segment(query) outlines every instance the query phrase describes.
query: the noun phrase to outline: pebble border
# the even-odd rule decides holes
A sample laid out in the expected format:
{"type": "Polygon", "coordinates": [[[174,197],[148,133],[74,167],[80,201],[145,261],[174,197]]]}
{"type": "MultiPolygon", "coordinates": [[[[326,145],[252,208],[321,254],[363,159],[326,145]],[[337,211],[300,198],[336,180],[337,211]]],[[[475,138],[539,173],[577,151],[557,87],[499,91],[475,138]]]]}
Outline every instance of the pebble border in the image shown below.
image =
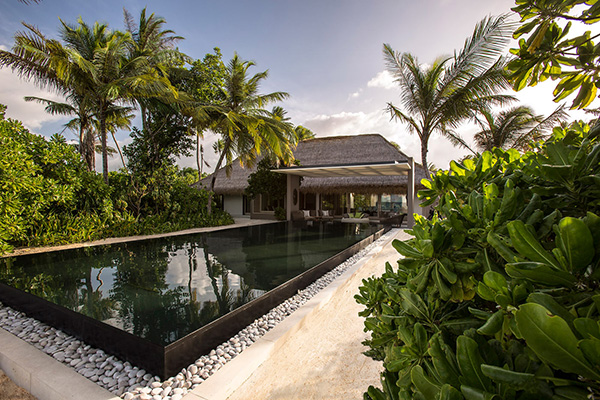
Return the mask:
{"type": "Polygon", "coordinates": [[[304,289],[267,313],[207,354],[202,356],[175,376],[163,381],[157,376],[153,376],[145,371],[91,346],[59,330],[0,303],[0,327],[26,341],[55,359],[72,368],[78,373],[125,400],[179,400],[211,375],[274,327],[281,321],[305,303],[363,257],[373,248],[395,235],[397,230],[393,229],[348,259],[304,289]]]}

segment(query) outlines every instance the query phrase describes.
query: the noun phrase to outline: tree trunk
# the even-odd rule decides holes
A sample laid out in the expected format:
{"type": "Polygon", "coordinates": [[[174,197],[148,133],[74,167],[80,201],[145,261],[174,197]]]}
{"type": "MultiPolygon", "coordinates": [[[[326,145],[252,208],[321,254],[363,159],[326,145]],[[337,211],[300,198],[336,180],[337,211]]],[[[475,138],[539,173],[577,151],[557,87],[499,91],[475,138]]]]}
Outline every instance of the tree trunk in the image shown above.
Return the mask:
{"type": "Polygon", "coordinates": [[[208,215],[211,215],[212,211],[212,202],[213,194],[214,187],[218,172],[220,168],[222,162],[228,150],[228,148],[231,142],[228,137],[225,142],[214,172],[210,181],[208,205],[207,206],[208,215]]]}
{"type": "Polygon", "coordinates": [[[105,111],[106,113],[106,105],[101,105],[99,113],[100,131],[102,150],[102,167],[103,177],[106,184],[108,184],[108,160],[107,143],[106,120],[105,111]]]}
{"type": "Polygon", "coordinates": [[[119,154],[124,168],[126,168],[126,166],[124,158],[121,150],[115,137],[114,132],[111,131],[111,135],[112,137],[119,154]]]}
{"type": "Polygon", "coordinates": [[[196,158],[198,174],[198,180],[200,181],[202,178],[202,161],[200,158],[200,146],[201,148],[200,141],[200,135],[198,131],[196,131],[196,158]]]}
{"type": "Polygon", "coordinates": [[[141,114],[142,120],[142,130],[145,131],[147,127],[146,114],[146,108],[140,103],[139,102],[141,114]]]}
{"type": "Polygon", "coordinates": [[[85,135],[83,144],[84,148],[84,155],[87,167],[89,171],[95,171],[95,138],[92,132],[88,131],[85,135]]]}
{"type": "Polygon", "coordinates": [[[430,175],[428,166],[427,162],[428,144],[429,135],[425,136],[424,134],[421,140],[421,151],[422,165],[425,170],[425,175],[426,179],[429,179],[430,175]]]}

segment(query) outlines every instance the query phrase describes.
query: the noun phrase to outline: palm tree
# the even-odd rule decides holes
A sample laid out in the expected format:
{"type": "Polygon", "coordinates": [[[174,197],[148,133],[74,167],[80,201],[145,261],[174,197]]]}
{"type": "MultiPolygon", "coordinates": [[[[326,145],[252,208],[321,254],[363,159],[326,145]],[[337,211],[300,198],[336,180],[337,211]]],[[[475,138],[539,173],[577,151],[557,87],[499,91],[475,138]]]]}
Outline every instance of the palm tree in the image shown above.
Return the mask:
{"type": "MultiPolygon", "coordinates": [[[[146,68],[164,78],[168,78],[170,66],[188,59],[184,54],[175,49],[175,44],[184,37],[176,36],[173,30],[162,30],[167,21],[162,17],[157,16],[153,13],[146,17],[146,7],[140,13],[139,23],[135,22],[132,16],[127,10],[123,9],[126,30],[131,36],[132,40],[127,44],[129,48],[129,57],[133,59],[141,57],[146,61],[146,68]]],[[[147,130],[149,122],[148,108],[160,100],[155,96],[149,97],[142,93],[137,93],[134,97],[139,106],[142,119],[142,129],[147,130]]],[[[173,87],[162,94],[166,103],[173,103],[176,99],[173,87]]]]}
{"type": "Polygon", "coordinates": [[[258,94],[259,85],[268,75],[268,71],[260,72],[252,76],[248,76],[248,69],[256,64],[250,61],[244,61],[235,53],[227,67],[222,99],[213,105],[200,106],[197,110],[197,117],[200,121],[204,121],[206,127],[221,135],[220,155],[210,182],[209,190],[208,213],[211,213],[212,194],[219,170],[224,160],[226,161],[226,169],[228,173],[235,157],[239,157],[241,164],[252,166],[261,152],[272,154],[285,161],[291,160],[294,140],[294,133],[291,124],[274,116],[268,111],[262,108],[269,103],[283,100],[289,96],[286,92],[275,92],[267,94],[258,94]]]}
{"type": "Polygon", "coordinates": [[[148,59],[146,55],[131,54],[130,50],[132,46],[133,39],[130,33],[125,33],[117,31],[108,31],[107,26],[96,22],[92,29],[79,18],[78,25],[73,26],[63,23],[62,34],[63,39],[73,52],[74,66],[71,75],[76,82],[84,82],[93,103],[99,124],[99,132],[102,148],[102,163],[104,180],[108,182],[107,132],[111,130],[107,123],[111,117],[111,111],[123,103],[132,103],[134,98],[160,96],[170,91],[175,97],[177,93],[166,77],[156,73],[154,68],[148,67],[148,59]]]}
{"type": "MultiPolygon", "coordinates": [[[[316,134],[309,129],[300,125],[294,126],[294,133],[295,137],[294,144],[296,144],[301,141],[314,138],[316,134]]],[[[282,121],[287,122],[291,119],[287,116],[286,118],[287,112],[283,107],[279,106],[274,106],[271,112],[272,116],[281,120],[282,121]]]]}
{"type": "Polygon", "coordinates": [[[34,96],[25,96],[24,100],[30,102],[34,101],[45,105],[45,111],[52,115],[74,116],[75,117],[65,124],[65,127],[78,132],[78,150],[89,171],[93,171],[95,167],[95,153],[94,149],[95,139],[95,134],[92,129],[92,121],[94,117],[92,105],[87,100],[86,96],[73,93],[69,93],[66,97],[66,102],[60,102],[34,96]]]}
{"type": "Polygon", "coordinates": [[[451,57],[438,59],[430,66],[421,65],[415,56],[408,53],[396,53],[389,44],[384,44],[384,56],[388,69],[393,75],[401,90],[400,98],[402,109],[388,102],[387,111],[391,113],[392,118],[408,124],[409,131],[418,134],[421,144],[421,164],[427,169],[428,140],[435,131],[445,136],[466,119],[472,116],[475,110],[485,110],[491,105],[502,104],[514,99],[510,96],[495,94],[509,87],[503,70],[504,62],[499,56],[508,43],[510,30],[505,22],[505,16],[484,19],[477,25],[473,34],[465,43],[460,52],[451,57]]]}
{"type": "MultiPolygon", "coordinates": [[[[476,115],[475,120],[480,127],[482,129],[474,135],[475,145],[479,151],[487,151],[491,150],[495,147],[505,149],[516,149],[522,151],[527,151],[529,142],[542,140],[547,136],[546,132],[567,116],[564,110],[564,105],[561,105],[551,114],[546,118],[542,115],[536,115],[530,107],[524,106],[519,106],[496,113],[486,110],[480,112],[482,118],[476,115]]],[[[455,137],[458,143],[472,151],[460,137],[455,137]]]]}
{"type": "MultiPolygon", "coordinates": [[[[111,118],[111,111],[123,103],[131,102],[134,96],[159,96],[170,90],[176,97],[177,93],[172,87],[167,78],[155,73],[155,69],[148,67],[147,57],[141,56],[129,57],[129,51],[132,38],[131,34],[127,33],[109,31],[107,25],[96,23],[91,27],[79,19],[77,25],[62,24],[60,35],[65,45],[56,40],[47,38],[33,26],[23,24],[29,30],[15,34],[15,44],[11,52],[0,50],[0,66],[9,66],[22,77],[33,80],[39,85],[50,89],[66,97],[71,96],[70,105],[84,105],[92,109],[99,126],[98,131],[102,145],[103,177],[108,183],[108,160],[107,133],[110,129],[106,122],[111,118]]],[[[77,110],[79,116],[82,110],[77,110]]]]}

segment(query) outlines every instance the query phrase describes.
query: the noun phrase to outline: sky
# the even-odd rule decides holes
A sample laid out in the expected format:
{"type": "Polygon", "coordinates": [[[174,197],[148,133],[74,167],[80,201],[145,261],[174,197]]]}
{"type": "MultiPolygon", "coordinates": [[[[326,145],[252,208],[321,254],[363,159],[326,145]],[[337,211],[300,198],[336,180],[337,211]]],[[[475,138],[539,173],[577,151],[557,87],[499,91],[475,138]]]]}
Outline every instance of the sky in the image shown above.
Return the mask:
{"type": "MultiPolygon", "coordinates": [[[[23,4],[16,0],[0,0],[0,48],[6,50],[12,48],[14,32],[25,30],[20,21],[34,25],[49,37],[56,37],[61,20],[75,24],[79,16],[90,25],[95,21],[107,23],[113,29],[123,29],[123,7],[137,19],[142,8],[166,19],[166,27],[186,38],[178,43],[179,49],[194,59],[201,59],[215,47],[221,48],[225,62],[237,52],[242,59],[255,61],[256,65],[249,73],[269,70],[269,76],[263,83],[261,93],[284,91],[290,93],[290,98],[281,104],[287,111],[292,123],[310,128],[318,137],[367,133],[378,133],[399,144],[402,151],[420,162],[420,144],[417,136],[409,133],[405,125],[392,120],[383,110],[388,102],[399,104],[399,90],[386,72],[382,53],[383,43],[389,43],[394,50],[414,54],[421,63],[430,63],[438,57],[450,55],[461,48],[466,38],[471,35],[477,22],[489,15],[513,14],[514,0],[221,0],[124,1],[108,0],[43,0],[38,4],[23,4]]],[[[7,116],[21,120],[30,131],[48,136],[61,131],[67,119],[47,114],[41,105],[24,102],[23,96],[36,96],[58,99],[56,95],[44,91],[20,79],[9,68],[0,69],[0,103],[8,105],[7,116]]],[[[533,107],[536,113],[547,115],[556,108],[551,95],[555,82],[548,81],[533,88],[528,88],[516,94],[522,103],[533,107]]],[[[468,154],[467,150],[454,147],[444,138],[436,134],[430,139],[428,159],[439,168],[447,168],[450,161],[468,154]]],[[[474,127],[468,124],[457,130],[468,140],[474,132],[474,127]]],[[[211,149],[216,137],[208,132],[204,139],[204,148],[211,149]]],[[[127,131],[116,135],[121,146],[131,141],[127,131]]],[[[192,157],[179,160],[181,166],[196,166],[192,157]]],[[[217,156],[207,150],[206,158],[214,168],[217,156]]],[[[122,164],[117,157],[110,160],[111,169],[118,169],[122,164]]],[[[75,140],[75,133],[65,131],[64,136],[75,140]]],[[[584,118],[581,112],[572,113],[573,118],[584,118]]],[[[133,121],[134,126],[141,126],[139,118],[133,121]]]]}

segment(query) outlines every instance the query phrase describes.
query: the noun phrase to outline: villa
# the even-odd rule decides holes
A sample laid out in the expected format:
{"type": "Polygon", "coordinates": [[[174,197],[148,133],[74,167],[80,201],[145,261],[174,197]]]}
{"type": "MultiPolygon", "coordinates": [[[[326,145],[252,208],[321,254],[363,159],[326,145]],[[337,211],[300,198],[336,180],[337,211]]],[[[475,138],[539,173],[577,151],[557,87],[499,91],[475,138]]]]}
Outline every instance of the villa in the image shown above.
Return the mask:
{"type": "MultiPolygon", "coordinates": [[[[219,169],[213,192],[220,197],[223,208],[235,217],[249,217],[255,219],[274,219],[274,210],[278,207],[285,208],[288,221],[298,215],[304,215],[308,217],[339,216],[357,211],[373,219],[397,213],[408,213],[410,223],[413,212],[422,213],[415,195],[415,189],[423,188],[420,182],[425,176],[425,169],[379,134],[361,134],[361,135],[315,138],[300,142],[293,152],[299,166],[281,168],[273,171],[287,175],[287,194],[284,199],[270,199],[262,195],[250,200],[244,192],[248,185],[248,178],[256,169],[243,167],[235,161],[230,174],[226,175],[225,168],[219,169]]],[[[195,185],[208,188],[212,174],[195,185]]]]}

